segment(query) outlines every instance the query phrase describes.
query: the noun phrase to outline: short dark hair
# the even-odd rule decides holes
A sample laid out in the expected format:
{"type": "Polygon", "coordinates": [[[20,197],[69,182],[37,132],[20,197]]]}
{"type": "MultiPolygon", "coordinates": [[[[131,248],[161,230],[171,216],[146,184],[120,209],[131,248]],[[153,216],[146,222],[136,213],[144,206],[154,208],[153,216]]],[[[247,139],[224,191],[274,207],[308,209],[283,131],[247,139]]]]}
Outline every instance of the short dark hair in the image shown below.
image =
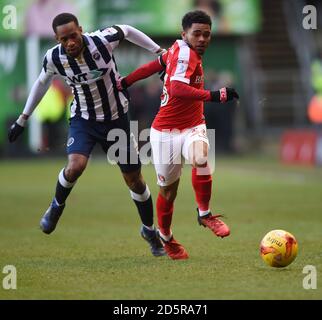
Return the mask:
{"type": "Polygon", "coordinates": [[[79,24],[78,20],[76,16],[70,13],[61,13],[54,18],[52,23],[52,27],[55,33],[56,33],[57,28],[58,26],[66,24],[70,22],[75,22],[76,25],[79,26],[79,24]]]}
{"type": "Polygon", "coordinates": [[[196,11],[192,11],[185,14],[182,19],[182,26],[183,30],[185,30],[189,29],[192,25],[194,23],[198,23],[207,24],[211,27],[212,24],[211,19],[209,15],[203,11],[199,10],[194,10],[196,11]]]}

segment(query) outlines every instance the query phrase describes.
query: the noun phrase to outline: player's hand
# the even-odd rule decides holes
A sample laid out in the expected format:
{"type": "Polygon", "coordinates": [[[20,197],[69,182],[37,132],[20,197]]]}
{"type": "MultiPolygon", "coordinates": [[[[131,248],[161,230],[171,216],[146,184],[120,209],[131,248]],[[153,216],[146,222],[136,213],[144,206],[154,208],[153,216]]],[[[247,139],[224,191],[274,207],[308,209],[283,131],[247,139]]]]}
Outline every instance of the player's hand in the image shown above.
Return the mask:
{"type": "Polygon", "coordinates": [[[234,99],[239,99],[239,96],[235,89],[233,88],[225,87],[227,88],[222,88],[221,91],[222,89],[226,90],[227,101],[230,101],[234,99]]]}
{"type": "Polygon", "coordinates": [[[239,99],[239,96],[235,89],[227,87],[224,87],[217,91],[211,91],[211,101],[217,102],[224,103],[228,101],[232,101],[234,99],[239,99]]]}
{"type": "Polygon", "coordinates": [[[16,121],[14,124],[12,124],[8,132],[8,139],[10,143],[14,142],[23,132],[24,131],[24,127],[19,125],[16,121]]]}
{"type": "Polygon", "coordinates": [[[122,91],[128,88],[128,86],[124,77],[120,78],[116,81],[116,86],[119,91],[122,91]]]}
{"type": "Polygon", "coordinates": [[[160,47],[158,51],[155,53],[159,56],[167,52],[167,49],[162,48],[160,47]]]}

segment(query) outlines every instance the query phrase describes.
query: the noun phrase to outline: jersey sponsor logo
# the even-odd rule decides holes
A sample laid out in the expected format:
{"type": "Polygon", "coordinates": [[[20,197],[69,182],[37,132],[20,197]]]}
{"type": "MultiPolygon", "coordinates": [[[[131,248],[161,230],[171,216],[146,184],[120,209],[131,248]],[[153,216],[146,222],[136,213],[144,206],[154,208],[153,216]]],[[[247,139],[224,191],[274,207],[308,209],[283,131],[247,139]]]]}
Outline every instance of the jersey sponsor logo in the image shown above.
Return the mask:
{"type": "Polygon", "coordinates": [[[202,76],[196,76],[194,83],[199,84],[204,82],[204,77],[202,76]]]}
{"type": "Polygon", "coordinates": [[[67,147],[71,146],[74,142],[75,141],[73,137],[70,137],[67,142],[67,147]]]}
{"type": "Polygon", "coordinates": [[[107,73],[108,69],[109,68],[101,68],[94,70],[90,70],[89,72],[81,73],[71,76],[67,76],[68,79],[73,83],[89,84],[98,80],[104,76],[107,73]]]}

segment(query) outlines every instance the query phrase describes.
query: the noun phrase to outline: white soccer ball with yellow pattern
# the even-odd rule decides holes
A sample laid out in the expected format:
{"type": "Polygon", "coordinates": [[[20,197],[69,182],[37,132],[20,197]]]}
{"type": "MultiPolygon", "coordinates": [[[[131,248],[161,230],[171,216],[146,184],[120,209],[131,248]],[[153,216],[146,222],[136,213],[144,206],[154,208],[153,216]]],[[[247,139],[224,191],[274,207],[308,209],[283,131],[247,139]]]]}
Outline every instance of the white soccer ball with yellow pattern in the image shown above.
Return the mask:
{"type": "Polygon", "coordinates": [[[296,238],[290,233],[286,231],[282,230],[272,230],[265,235],[261,242],[260,247],[260,254],[262,258],[269,266],[278,268],[285,267],[292,263],[296,257],[298,252],[298,244],[296,238]]]}

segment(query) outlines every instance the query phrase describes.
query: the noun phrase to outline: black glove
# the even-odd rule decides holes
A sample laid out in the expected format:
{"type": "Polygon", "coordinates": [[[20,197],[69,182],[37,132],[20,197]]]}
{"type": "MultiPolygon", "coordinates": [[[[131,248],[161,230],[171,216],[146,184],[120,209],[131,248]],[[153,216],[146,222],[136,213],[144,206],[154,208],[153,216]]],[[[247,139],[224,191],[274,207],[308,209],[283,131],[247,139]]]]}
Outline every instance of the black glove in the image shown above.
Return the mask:
{"type": "Polygon", "coordinates": [[[16,122],[13,124],[12,124],[8,132],[8,139],[10,143],[14,142],[18,137],[19,136],[23,133],[24,129],[25,128],[21,126],[16,122]]]}
{"type": "Polygon", "coordinates": [[[211,101],[224,103],[225,102],[233,100],[235,97],[235,99],[239,99],[239,96],[235,89],[227,87],[224,87],[219,90],[215,91],[211,91],[211,101]]]}
{"type": "Polygon", "coordinates": [[[121,78],[116,81],[116,86],[119,91],[122,91],[128,88],[128,84],[126,82],[125,77],[121,78]]]}
{"type": "Polygon", "coordinates": [[[125,78],[122,78],[120,82],[121,82],[122,89],[124,90],[128,88],[129,87],[127,83],[126,82],[125,78]]]}

